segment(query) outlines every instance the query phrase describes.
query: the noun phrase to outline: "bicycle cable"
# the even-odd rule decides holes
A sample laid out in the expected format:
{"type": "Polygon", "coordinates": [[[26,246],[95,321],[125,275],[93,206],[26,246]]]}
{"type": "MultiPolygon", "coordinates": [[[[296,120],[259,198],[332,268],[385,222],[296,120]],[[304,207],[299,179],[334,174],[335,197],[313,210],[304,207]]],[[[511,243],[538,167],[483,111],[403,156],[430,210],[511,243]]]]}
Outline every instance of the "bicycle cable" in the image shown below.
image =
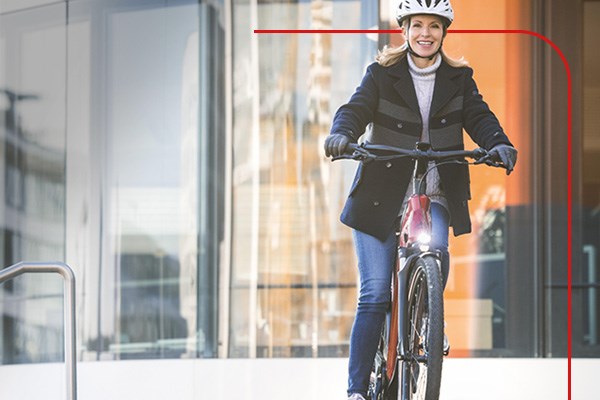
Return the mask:
{"type": "Polygon", "coordinates": [[[448,164],[472,165],[475,165],[475,162],[471,162],[464,160],[463,161],[459,160],[450,160],[434,164],[434,165],[428,168],[418,180],[418,184],[419,192],[423,192],[422,190],[422,186],[428,173],[437,168],[438,166],[448,164]]]}

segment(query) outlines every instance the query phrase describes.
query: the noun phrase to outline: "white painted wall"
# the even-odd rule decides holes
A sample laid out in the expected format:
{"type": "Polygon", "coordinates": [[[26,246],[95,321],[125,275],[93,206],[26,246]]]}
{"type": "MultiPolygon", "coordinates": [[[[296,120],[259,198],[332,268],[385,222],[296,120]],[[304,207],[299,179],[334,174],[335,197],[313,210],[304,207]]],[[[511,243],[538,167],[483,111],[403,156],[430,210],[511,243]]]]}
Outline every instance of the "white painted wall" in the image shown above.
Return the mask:
{"type": "MultiPolygon", "coordinates": [[[[78,400],[84,400],[260,400],[328,400],[345,399],[347,359],[222,359],[218,360],[167,360],[103,362],[82,362],[78,364],[78,400]]],[[[441,400],[562,400],[567,399],[567,359],[445,359],[441,400]]],[[[0,400],[63,400],[65,396],[64,365],[59,364],[0,366],[0,400]]],[[[572,371],[572,400],[589,400],[600,399],[599,381],[600,359],[574,359],[572,371]]]]}

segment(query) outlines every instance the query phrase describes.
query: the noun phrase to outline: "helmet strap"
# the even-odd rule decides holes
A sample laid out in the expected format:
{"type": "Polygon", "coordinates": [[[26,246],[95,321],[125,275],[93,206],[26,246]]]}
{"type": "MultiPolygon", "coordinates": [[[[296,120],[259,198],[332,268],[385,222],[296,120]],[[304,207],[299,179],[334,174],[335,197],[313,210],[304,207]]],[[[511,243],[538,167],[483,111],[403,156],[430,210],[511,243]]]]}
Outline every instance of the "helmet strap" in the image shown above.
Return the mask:
{"type": "Polygon", "coordinates": [[[410,44],[407,40],[407,48],[409,53],[414,56],[418,58],[421,58],[430,60],[430,61],[434,59],[441,50],[442,48],[442,44],[444,43],[441,43],[438,49],[435,53],[430,56],[422,56],[415,52],[410,45],[410,44]]]}

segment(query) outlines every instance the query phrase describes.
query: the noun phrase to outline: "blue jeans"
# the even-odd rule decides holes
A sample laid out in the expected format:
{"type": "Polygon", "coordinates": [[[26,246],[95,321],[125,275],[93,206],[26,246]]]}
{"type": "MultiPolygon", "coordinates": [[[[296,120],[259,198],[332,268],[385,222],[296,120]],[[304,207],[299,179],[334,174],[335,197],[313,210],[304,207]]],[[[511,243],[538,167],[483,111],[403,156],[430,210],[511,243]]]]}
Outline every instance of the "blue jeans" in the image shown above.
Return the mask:
{"type": "MultiPolygon", "coordinates": [[[[391,232],[388,238],[383,242],[376,238],[360,231],[354,230],[353,234],[360,278],[360,287],[357,310],[351,333],[349,367],[348,394],[359,393],[365,396],[368,388],[370,373],[377,348],[383,322],[388,309],[391,295],[390,288],[393,268],[396,255],[396,240],[395,231],[391,232]]],[[[442,273],[445,286],[449,270],[448,238],[449,224],[449,218],[447,210],[442,206],[436,203],[431,203],[432,219],[432,241],[429,247],[442,251],[443,255],[442,264],[442,273]]]]}

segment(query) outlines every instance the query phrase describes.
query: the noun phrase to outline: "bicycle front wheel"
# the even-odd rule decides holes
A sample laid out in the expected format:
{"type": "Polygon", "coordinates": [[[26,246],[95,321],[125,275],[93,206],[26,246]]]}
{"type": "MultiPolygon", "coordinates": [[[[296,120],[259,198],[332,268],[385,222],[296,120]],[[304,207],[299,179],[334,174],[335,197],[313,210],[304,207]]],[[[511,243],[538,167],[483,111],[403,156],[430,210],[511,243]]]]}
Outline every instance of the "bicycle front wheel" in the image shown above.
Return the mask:
{"type": "Polygon", "coordinates": [[[440,391],[443,355],[443,290],[441,273],[437,258],[430,256],[426,256],[416,260],[409,278],[408,287],[408,295],[406,307],[408,317],[407,326],[404,338],[405,344],[405,354],[402,361],[402,369],[401,400],[438,400],[440,391]]]}
{"type": "Polygon", "coordinates": [[[387,326],[387,321],[385,321],[383,327],[371,372],[369,386],[367,396],[367,400],[386,400],[390,399],[387,393],[387,388],[388,382],[386,369],[387,365],[387,361],[386,360],[388,347],[387,326]]]}

